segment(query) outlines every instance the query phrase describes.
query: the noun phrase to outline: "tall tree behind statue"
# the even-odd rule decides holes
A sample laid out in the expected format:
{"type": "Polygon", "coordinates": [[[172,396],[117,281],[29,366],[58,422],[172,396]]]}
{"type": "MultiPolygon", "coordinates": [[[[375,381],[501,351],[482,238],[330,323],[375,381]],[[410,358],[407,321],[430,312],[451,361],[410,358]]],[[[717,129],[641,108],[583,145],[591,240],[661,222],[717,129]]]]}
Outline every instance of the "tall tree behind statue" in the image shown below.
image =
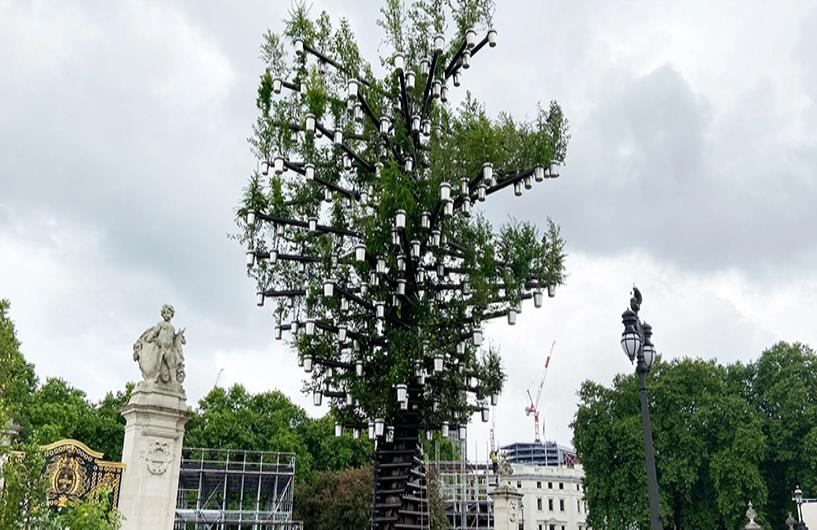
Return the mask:
{"type": "Polygon", "coordinates": [[[492,121],[469,93],[455,110],[448,97],[462,82],[479,52],[495,46],[498,33],[492,27],[493,2],[484,0],[419,0],[408,4],[390,0],[382,10],[381,25],[392,53],[380,60],[387,74],[380,80],[362,58],[346,20],[334,31],[325,12],[313,20],[304,6],[295,7],[282,35],[267,33],[261,49],[266,66],[258,92],[259,115],[250,141],[260,166],[251,176],[238,214],[239,240],[246,245],[248,272],[257,282],[259,307],[271,299],[277,339],[288,333],[298,353],[298,362],[311,377],[304,386],[319,406],[326,398],[337,416],[336,434],[365,432],[376,441],[373,517],[376,528],[391,528],[397,523],[428,526],[428,511],[419,435],[437,430],[464,438],[471,414],[478,411],[486,421],[489,402],[495,403],[505,378],[496,350],[483,350],[482,322],[505,317],[513,325],[525,299],[532,299],[538,308],[563,280],[564,244],[557,225],[549,220],[545,235],[529,224],[511,223],[497,232],[473,208],[490,195],[512,187],[517,196],[537,182],[557,177],[566,152],[567,124],[557,103],[539,109],[533,123],[518,123],[506,114],[492,121]]]}

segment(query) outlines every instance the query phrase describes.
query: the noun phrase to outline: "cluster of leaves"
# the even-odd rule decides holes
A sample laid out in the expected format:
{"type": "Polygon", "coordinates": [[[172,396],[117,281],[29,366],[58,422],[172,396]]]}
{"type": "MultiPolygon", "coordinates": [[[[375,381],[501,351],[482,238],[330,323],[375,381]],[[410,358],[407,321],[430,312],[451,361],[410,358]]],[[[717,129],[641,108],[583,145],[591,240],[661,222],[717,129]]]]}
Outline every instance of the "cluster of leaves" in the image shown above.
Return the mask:
{"type": "Polygon", "coordinates": [[[36,387],[37,381],[33,366],[25,361],[19,349],[20,343],[17,338],[13,323],[8,316],[9,302],[4,299],[0,299],[0,428],[4,428],[13,418],[18,418],[27,405],[29,396],[36,387]]]}
{"type": "MultiPolygon", "coordinates": [[[[757,362],[746,365],[738,363],[723,367],[711,361],[684,359],[665,363],[659,359],[648,377],[650,406],[664,525],[679,528],[707,528],[727,530],[742,527],[747,503],[751,501],[760,515],[758,522],[778,528],[792,509],[791,492],[797,483],[807,492],[817,490],[817,356],[805,345],[780,343],[765,351],[757,362]]],[[[586,381],[579,392],[580,405],[573,424],[574,442],[585,470],[585,493],[588,504],[588,525],[598,529],[649,528],[641,421],[637,377],[633,375],[616,377],[611,389],[586,381]]]]}
{"type": "Polygon", "coordinates": [[[312,481],[301,490],[297,492],[298,498],[296,518],[304,523],[304,527],[315,530],[356,530],[369,527],[371,512],[373,471],[370,465],[357,469],[353,468],[336,471],[322,471],[317,473],[312,481]]]}
{"type": "Polygon", "coordinates": [[[371,442],[365,439],[355,440],[347,437],[339,438],[334,437],[334,419],[331,414],[317,419],[310,418],[303,409],[294,404],[280,391],[272,391],[255,394],[249,393],[242,385],[235,385],[227,389],[216,387],[200,400],[198,409],[186,426],[185,446],[192,447],[292,452],[296,454],[296,474],[299,484],[307,484],[318,471],[358,468],[368,463],[373,449],[371,442]]]}
{"type": "MultiPolygon", "coordinates": [[[[533,122],[518,122],[505,113],[493,119],[469,93],[458,107],[437,101],[427,108],[433,127],[428,142],[422,141],[405,120],[399,78],[392,72],[392,55],[380,59],[390,73],[380,80],[362,58],[347,20],[342,20],[335,30],[325,12],[312,19],[306,6],[296,3],[282,35],[266,33],[260,55],[266,66],[260,80],[257,98],[259,113],[250,141],[254,154],[262,161],[277,157],[314,164],[317,177],[355,193],[369,194],[369,205],[337,196],[326,205],[323,188],[307,181],[294,171],[252,174],[237,212],[238,240],[255,252],[277,251],[316,257],[309,265],[280,259],[275,263],[260,258],[249,271],[260,291],[306,289],[306,297],[281,298],[274,311],[280,325],[314,318],[330,324],[344,323],[355,333],[357,349],[339,343],[332,332],[293,338],[298,354],[345,363],[364,360],[365,377],[357,377],[353,371],[317,367],[305,390],[339,389],[354,396],[355,404],[349,407],[343,398],[332,399],[339,421],[358,424],[376,417],[392,418],[400,413],[393,393],[382,390],[411,380],[418,369],[428,369],[436,356],[444,356],[448,370],[427,383],[437,407],[426,406],[425,423],[461,422],[475,410],[468,401],[464,379],[478,377],[477,401],[501,391],[504,377],[496,350],[485,356],[467,337],[484,319],[520,304],[522,290],[564,283],[564,241],[551,219],[544,235],[530,224],[515,222],[496,232],[481,215],[456,215],[440,225],[441,235],[456,251],[431,247],[420,216],[437,208],[440,184],[449,182],[457,195],[461,181],[477,179],[488,161],[500,179],[564,160],[569,137],[567,122],[557,103],[539,109],[533,122]],[[288,227],[282,235],[272,223],[245,224],[248,211],[301,220],[316,218],[335,229],[351,229],[361,234],[367,256],[383,257],[389,271],[398,271],[397,255],[392,246],[392,223],[397,210],[406,210],[406,240],[421,240],[423,254],[433,258],[427,265],[432,272],[436,263],[456,268],[459,279],[470,284],[469,294],[450,289],[439,299],[409,280],[404,303],[388,308],[383,340],[377,340],[377,323],[369,311],[341,312],[337,298],[326,299],[321,296],[323,279],[334,278],[340,285],[366,284],[376,261],[354,262],[354,239],[288,227]],[[347,105],[346,92],[348,79],[359,79],[359,89],[375,116],[392,116],[393,128],[388,145],[383,142],[377,121],[357,118],[347,105]],[[329,130],[342,130],[345,144],[367,162],[348,172],[342,168],[342,147],[302,131],[309,113],[329,130]],[[336,61],[339,69],[303,54],[290,63],[288,45],[295,37],[336,61]],[[278,80],[290,81],[299,89],[274,92],[278,80]],[[414,160],[414,169],[408,170],[401,160],[414,160]]],[[[418,81],[407,97],[417,110],[423,100],[426,78],[419,66],[421,59],[430,58],[435,35],[448,32],[448,20],[455,26],[439,59],[443,70],[456,53],[468,28],[490,29],[494,3],[490,0],[386,0],[379,23],[391,48],[402,53],[418,81]]],[[[384,280],[362,297],[368,302],[390,301],[395,287],[384,280]]]]}

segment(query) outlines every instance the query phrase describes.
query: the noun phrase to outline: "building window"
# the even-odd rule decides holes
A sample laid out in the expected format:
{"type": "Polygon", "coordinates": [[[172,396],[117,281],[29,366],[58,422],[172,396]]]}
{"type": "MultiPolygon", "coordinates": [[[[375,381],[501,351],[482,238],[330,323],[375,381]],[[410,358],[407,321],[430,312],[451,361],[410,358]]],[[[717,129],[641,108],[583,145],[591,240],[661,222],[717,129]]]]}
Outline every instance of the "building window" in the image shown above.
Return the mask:
{"type": "Polygon", "coordinates": [[[561,525],[561,530],[565,530],[565,526],[563,525],[561,525]]]}
{"type": "Polygon", "coordinates": [[[549,530],[556,530],[555,526],[554,524],[550,524],[549,526],[549,530]]]}
{"type": "Polygon", "coordinates": [[[542,500],[541,498],[537,498],[537,508],[540,512],[542,509],[542,500]]]}
{"type": "Polygon", "coordinates": [[[517,481],[517,488],[521,488],[522,486],[522,485],[521,481],[517,481]]]}
{"type": "Polygon", "coordinates": [[[559,485],[559,489],[562,490],[564,489],[564,483],[560,482],[559,485]]]}
{"type": "Polygon", "coordinates": [[[548,489],[553,489],[553,484],[552,482],[548,482],[548,489]]]}
{"type": "Polygon", "coordinates": [[[581,491],[580,486],[580,484],[577,484],[576,486],[576,490],[579,491],[581,491]]]}
{"type": "Polygon", "coordinates": [[[543,530],[543,526],[542,524],[538,524],[538,530],[543,530]]]}
{"type": "Polygon", "coordinates": [[[537,482],[537,488],[540,489],[541,489],[542,484],[541,482],[537,482]]]}
{"type": "Polygon", "coordinates": [[[560,499],[559,503],[560,507],[560,511],[564,512],[565,510],[564,503],[564,499],[560,499]]]}
{"type": "Polygon", "coordinates": [[[577,510],[580,514],[581,512],[581,500],[577,500],[577,510]]]}
{"type": "Polygon", "coordinates": [[[549,511],[553,511],[554,507],[553,499],[548,499],[548,507],[549,511]]]}

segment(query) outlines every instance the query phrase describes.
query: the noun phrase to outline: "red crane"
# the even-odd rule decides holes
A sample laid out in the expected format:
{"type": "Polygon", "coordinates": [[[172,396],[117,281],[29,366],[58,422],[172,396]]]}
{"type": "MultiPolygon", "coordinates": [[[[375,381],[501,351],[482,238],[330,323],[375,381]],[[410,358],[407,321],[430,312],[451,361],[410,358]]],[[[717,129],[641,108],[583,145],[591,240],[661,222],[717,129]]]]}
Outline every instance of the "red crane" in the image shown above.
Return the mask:
{"type": "Polygon", "coordinates": [[[531,404],[524,409],[527,416],[534,415],[535,442],[540,442],[539,412],[540,411],[538,407],[547,375],[551,358],[555,345],[556,341],[553,341],[550,351],[548,355],[539,379],[540,380],[536,394],[536,399],[534,400],[531,393],[531,389],[537,380],[533,381],[531,386],[527,391],[527,395],[531,404]]]}

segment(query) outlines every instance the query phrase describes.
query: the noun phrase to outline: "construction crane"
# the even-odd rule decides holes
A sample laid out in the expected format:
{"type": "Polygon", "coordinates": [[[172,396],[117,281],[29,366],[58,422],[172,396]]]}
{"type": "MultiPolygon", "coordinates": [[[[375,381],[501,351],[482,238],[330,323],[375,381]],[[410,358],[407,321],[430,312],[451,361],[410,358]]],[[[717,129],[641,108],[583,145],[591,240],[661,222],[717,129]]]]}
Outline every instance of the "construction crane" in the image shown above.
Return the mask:
{"type": "Polygon", "coordinates": [[[524,409],[527,416],[533,415],[534,419],[535,442],[541,442],[540,434],[539,415],[540,411],[538,407],[549,368],[549,364],[552,356],[556,341],[554,340],[551,347],[550,352],[547,357],[544,367],[541,374],[535,400],[534,399],[531,393],[531,389],[537,380],[534,380],[531,386],[527,391],[527,394],[530,404],[524,409]]]}

